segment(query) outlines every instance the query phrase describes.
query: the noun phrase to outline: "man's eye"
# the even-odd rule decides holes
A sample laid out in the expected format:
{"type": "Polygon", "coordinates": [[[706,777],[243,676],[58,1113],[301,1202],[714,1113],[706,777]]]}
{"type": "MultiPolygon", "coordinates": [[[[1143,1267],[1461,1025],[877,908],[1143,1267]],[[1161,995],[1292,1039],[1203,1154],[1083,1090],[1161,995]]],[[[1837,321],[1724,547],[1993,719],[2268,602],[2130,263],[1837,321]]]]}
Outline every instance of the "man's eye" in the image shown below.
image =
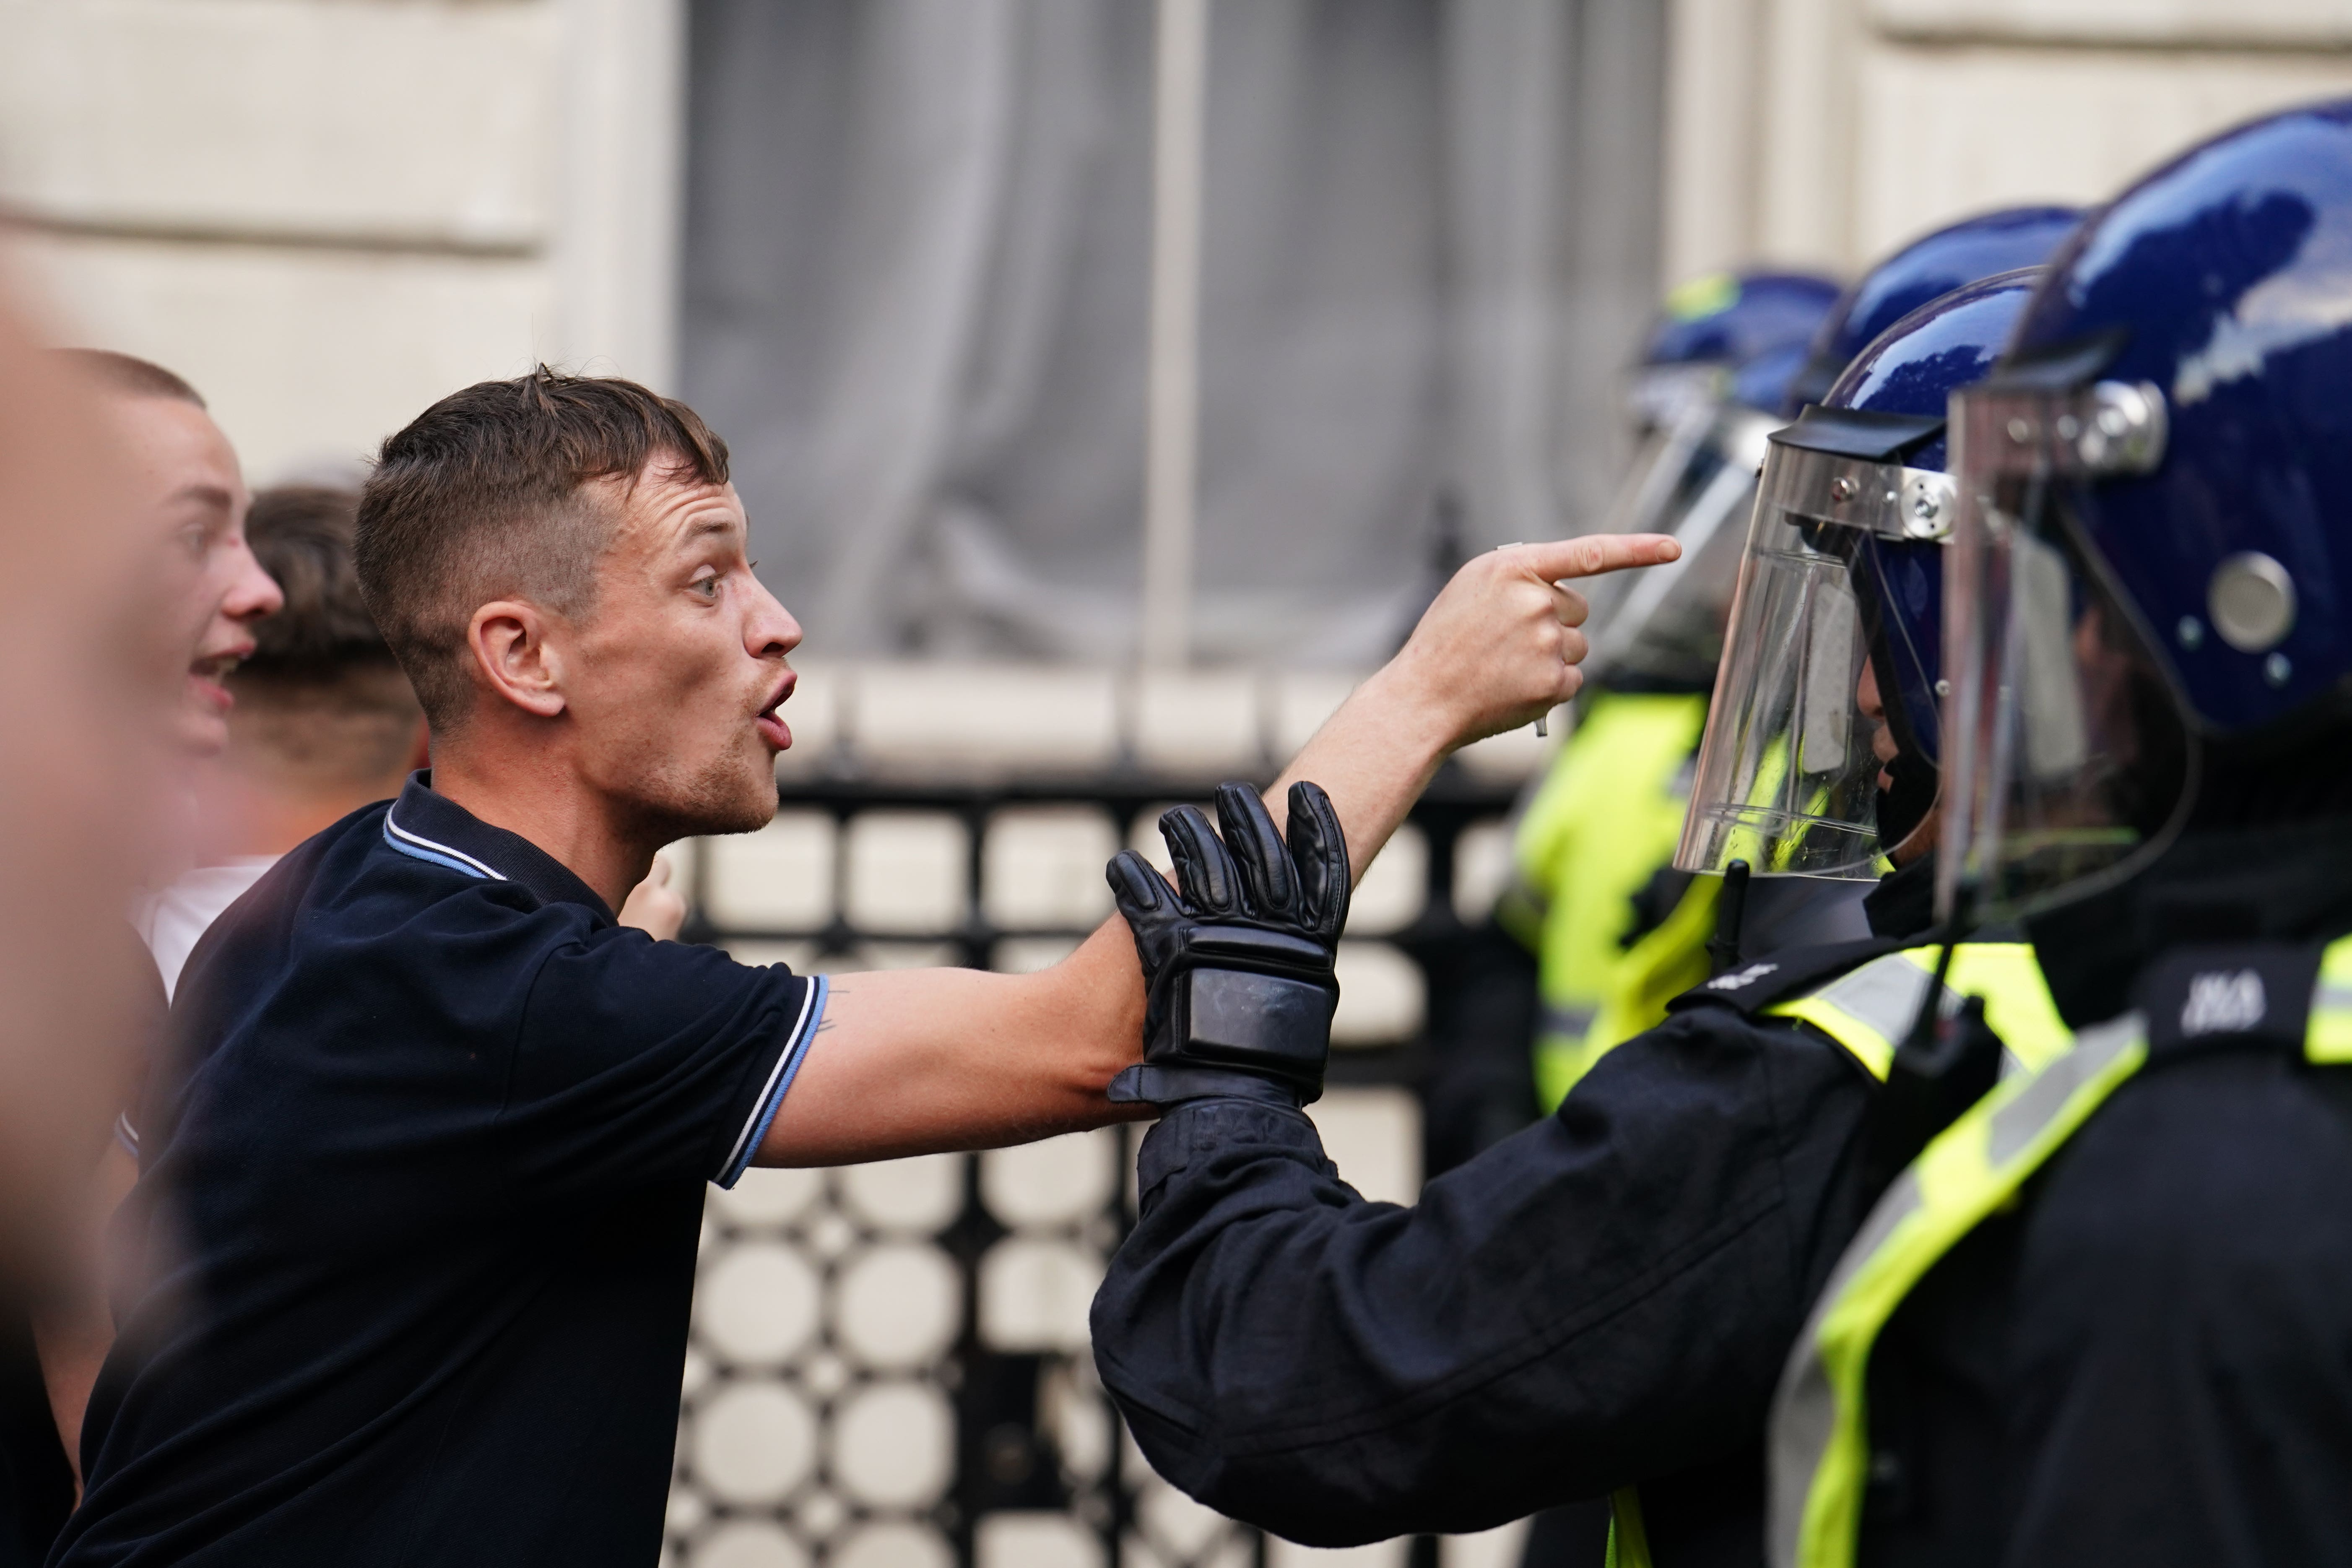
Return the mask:
{"type": "Polygon", "coordinates": [[[691,590],[709,598],[715,598],[719,588],[719,578],[714,575],[706,575],[694,580],[690,585],[691,590]]]}

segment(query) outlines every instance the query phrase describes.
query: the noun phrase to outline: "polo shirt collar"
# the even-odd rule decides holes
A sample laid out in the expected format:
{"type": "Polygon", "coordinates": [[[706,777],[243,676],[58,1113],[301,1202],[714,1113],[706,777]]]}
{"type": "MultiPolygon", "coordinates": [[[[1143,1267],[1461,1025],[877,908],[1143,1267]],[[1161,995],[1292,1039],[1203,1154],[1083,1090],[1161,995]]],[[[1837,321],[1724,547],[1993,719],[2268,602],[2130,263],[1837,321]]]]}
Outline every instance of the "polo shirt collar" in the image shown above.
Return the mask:
{"type": "Polygon", "coordinates": [[[610,922],[614,914],[599,895],[561,863],[520,836],[485,823],[431,788],[429,768],[413,773],[383,819],[383,837],[394,850],[480,879],[512,881],[549,902],[570,902],[585,906],[610,922]]]}

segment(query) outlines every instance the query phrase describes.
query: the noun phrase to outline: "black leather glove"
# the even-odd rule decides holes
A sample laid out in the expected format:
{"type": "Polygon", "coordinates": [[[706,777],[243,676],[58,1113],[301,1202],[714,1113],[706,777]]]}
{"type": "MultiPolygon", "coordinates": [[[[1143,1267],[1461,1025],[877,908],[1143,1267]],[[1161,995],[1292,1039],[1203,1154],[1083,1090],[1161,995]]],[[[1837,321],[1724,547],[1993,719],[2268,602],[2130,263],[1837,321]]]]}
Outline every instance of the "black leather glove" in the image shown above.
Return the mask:
{"type": "Polygon", "coordinates": [[[1348,854],[1336,811],[1321,787],[1302,782],[1290,787],[1286,847],[1255,791],[1239,783],[1220,785],[1215,801],[1223,829],[1222,843],[1199,808],[1180,805],[1160,819],[1180,885],[1175,890],[1134,850],[1111,860],[1107,876],[1136,942],[1147,989],[1144,1062],[1119,1074],[1108,1088],[1111,1100],[1167,1105],[1202,1098],[1242,1098],[1290,1105],[1308,1104],[1320,1096],[1339,988],[1333,971],[1335,949],[1346,919],[1349,888],[1348,854]]]}

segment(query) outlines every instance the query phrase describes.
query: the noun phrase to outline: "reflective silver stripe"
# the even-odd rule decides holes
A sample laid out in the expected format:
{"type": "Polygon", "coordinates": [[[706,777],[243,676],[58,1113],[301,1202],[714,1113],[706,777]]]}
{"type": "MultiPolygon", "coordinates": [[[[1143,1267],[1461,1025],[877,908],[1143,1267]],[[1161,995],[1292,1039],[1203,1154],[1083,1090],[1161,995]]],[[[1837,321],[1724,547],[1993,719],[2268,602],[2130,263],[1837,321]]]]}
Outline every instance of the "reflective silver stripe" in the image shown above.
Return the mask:
{"type": "Polygon", "coordinates": [[[1900,1226],[1925,1206],[1916,1172],[1906,1168],[1884,1194],[1836,1266],[1811,1310],[1784,1367],[1770,1421],[1767,1545],[1772,1568],[1795,1568],[1807,1500],[1834,1433],[1837,1413],[1836,1396],[1819,1352],[1820,1327],[1859,1270],[1900,1226]]]}
{"type": "Polygon", "coordinates": [[[1597,1008],[1559,1006],[1547,1003],[1539,1005],[1538,1029],[1538,1035],[1565,1037],[1580,1043],[1587,1034],[1597,1014],[1597,1008]]]}
{"type": "MultiPolygon", "coordinates": [[[[1821,1344],[1823,1328],[1864,1269],[1873,1263],[1904,1224],[1927,1209],[1916,1161],[1883,1196],[1843,1254],[1808,1317],[1783,1372],[1770,1422],[1767,1545],[1772,1568],[1800,1568],[1807,1514],[1837,1436],[1840,1407],[1821,1344]]],[[[2145,1038],[2146,1019],[2136,1011],[2078,1034],[2073,1046],[2018,1088],[2014,1097],[1985,1112],[1984,1191],[2009,1191],[2031,1171],[2013,1171],[2033,1142],[2064,1114],[2086,1086],[2145,1038]]]]}
{"type": "Polygon", "coordinates": [[[1986,1152],[1989,1164],[1997,1171],[2008,1164],[2058,1115],[2074,1094],[2134,1042],[2144,1037],[2146,1019],[2135,1011],[2079,1033],[2073,1047],[2052,1061],[2011,1100],[1991,1110],[1986,1152]]]}
{"type": "Polygon", "coordinates": [[[2352,1010],[2352,987],[2323,980],[2315,987],[2312,1004],[2313,1009],[2332,1008],[2352,1010]]]}
{"type": "MultiPolygon", "coordinates": [[[[1892,1045],[1900,1045],[1914,1025],[1927,987],[1934,983],[1933,974],[1902,954],[1890,954],[1873,961],[1811,994],[1815,998],[1829,1003],[1879,1033],[1892,1045]]],[[[1947,990],[1938,1005],[1947,1016],[1957,1009],[1958,1000],[1947,990]]]]}

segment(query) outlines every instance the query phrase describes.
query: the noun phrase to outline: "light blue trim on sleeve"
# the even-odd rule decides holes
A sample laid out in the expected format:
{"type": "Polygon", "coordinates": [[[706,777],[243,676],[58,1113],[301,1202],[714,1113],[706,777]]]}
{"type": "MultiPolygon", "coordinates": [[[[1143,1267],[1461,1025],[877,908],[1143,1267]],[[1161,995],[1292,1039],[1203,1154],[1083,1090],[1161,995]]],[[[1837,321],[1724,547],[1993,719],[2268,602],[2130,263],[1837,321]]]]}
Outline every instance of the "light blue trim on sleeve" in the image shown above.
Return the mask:
{"type": "Polygon", "coordinates": [[[801,1016],[763,1092],[715,1184],[723,1189],[733,1187],[751,1163],[802,1065],[823,1018],[829,988],[825,975],[809,976],[801,1016]]]}

